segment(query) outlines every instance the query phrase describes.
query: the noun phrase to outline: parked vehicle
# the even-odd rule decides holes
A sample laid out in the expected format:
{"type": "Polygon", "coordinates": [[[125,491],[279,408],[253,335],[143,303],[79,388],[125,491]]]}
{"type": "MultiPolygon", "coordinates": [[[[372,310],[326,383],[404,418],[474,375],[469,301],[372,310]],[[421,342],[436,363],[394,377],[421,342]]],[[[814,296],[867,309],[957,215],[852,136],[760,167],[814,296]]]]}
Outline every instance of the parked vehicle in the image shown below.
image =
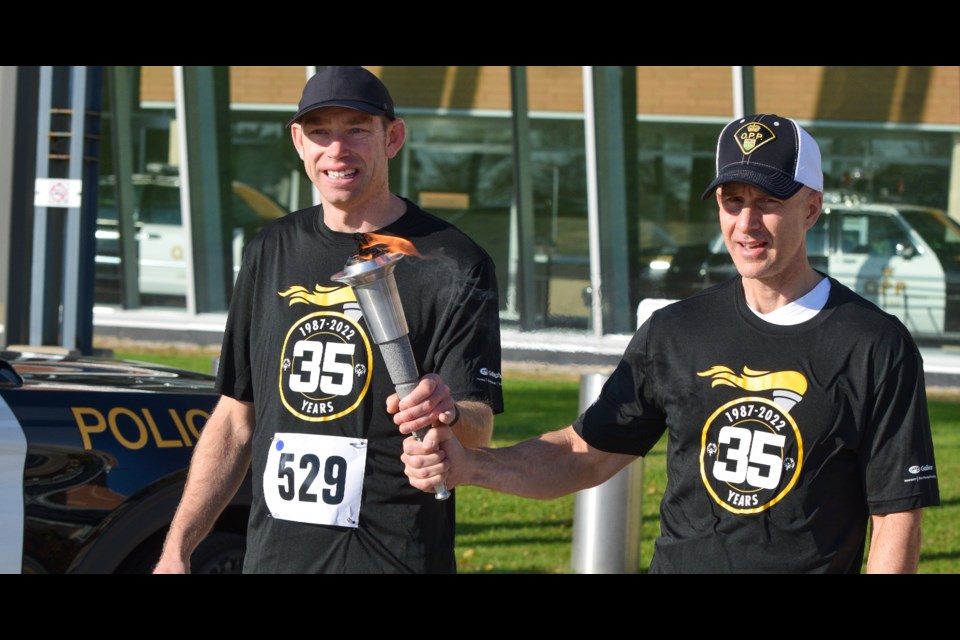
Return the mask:
{"type": "MultiPolygon", "coordinates": [[[[160,366],[19,348],[0,351],[0,573],[141,573],[150,571],[159,557],[161,545],[180,498],[193,447],[218,397],[213,390],[214,377],[160,366]]],[[[250,494],[249,479],[191,558],[195,573],[237,573],[242,569],[250,494]]]]}
{"type": "MultiPolygon", "coordinates": [[[[133,175],[133,213],[138,261],[137,274],[140,294],[148,299],[182,303],[187,293],[187,241],[182,214],[179,176],[159,173],[133,175]]],[[[120,303],[121,256],[120,235],[115,196],[115,179],[110,175],[101,181],[96,237],[96,300],[100,303],[120,303]]],[[[264,223],[285,215],[286,211],[269,197],[251,186],[236,181],[231,184],[229,219],[233,229],[231,237],[232,266],[235,278],[240,266],[243,246],[264,223]]]]}

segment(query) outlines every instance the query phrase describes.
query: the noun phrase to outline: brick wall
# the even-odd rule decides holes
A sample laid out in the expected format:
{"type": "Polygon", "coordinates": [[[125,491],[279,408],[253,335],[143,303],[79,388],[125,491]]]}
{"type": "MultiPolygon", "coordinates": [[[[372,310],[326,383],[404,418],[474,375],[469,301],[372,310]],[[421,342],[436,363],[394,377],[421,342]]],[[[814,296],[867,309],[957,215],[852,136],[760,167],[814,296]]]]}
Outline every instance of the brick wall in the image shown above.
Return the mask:
{"type": "MultiPolygon", "coordinates": [[[[759,66],[755,68],[756,109],[805,120],[823,120],[949,124],[960,124],[960,66],[915,67],[813,66],[759,66]]],[[[509,68],[505,66],[372,66],[367,67],[386,81],[399,107],[510,110],[509,68]]],[[[730,66],[642,66],[637,68],[638,112],[646,115],[729,116],[732,110],[732,79],[730,66]]],[[[304,66],[275,67],[231,66],[231,100],[235,102],[296,105],[306,76],[304,66]]],[[[534,111],[581,112],[583,107],[581,67],[572,66],[532,66],[527,69],[529,106],[534,111]]],[[[141,100],[173,102],[172,67],[141,67],[141,100]]]]}
{"type": "Polygon", "coordinates": [[[307,78],[305,66],[231,66],[230,71],[230,102],[241,103],[250,103],[296,105],[299,101],[303,86],[307,78]]]}
{"type": "Polygon", "coordinates": [[[795,67],[783,66],[781,67],[756,67],[754,75],[756,110],[762,113],[772,113],[791,118],[802,120],[811,120],[816,118],[818,104],[825,67],[815,66],[801,66],[795,67]]]}
{"type": "Polygon", "coordinates": [[[509,67],[451,66],[395,66],[367,67],[379,76],[389,88],[398,108],[485,109],[509,109],[509,67]]]}
{"type": "Polygon", "coordinates": [[[804,119],[945,124],[960,124],[960,66],[830,66],[826,67],[756,67],[757,109],[804,119]]]}
{"type": "Polygon", "coordinates": [[[730,67],[706,66],[643,66],[637,68],[638,111],[642,114],[657,115],[709,116],[729,116],[732,112],[732,76],[730,67]]]}
{"type": "Polygon", "coordinates": [[[171,66],[142,66],[141,71],[140,82],[141,88],[140,97],[141,101],[148,101],[174,102],[173,79],[173,71],[171,66]]]}
{"type": "Polygon", "coordinates": [[[944,124],[955,124],[960,123],[960,66],[937,66],[929,67],[932,71],[929,91],[927,97],[923,114],[922,122],[944,124]]]}
{"type": "MultiPolygon", "coordinates": [[[[299,100],[301,91],[306,78],[305,66],[231,66],[230,71],[230,98],[232,102],[245,103],[295,105],[299,100]]],[[[174,102],[174,95],[172,66],[143,66],[141,70],[141,101],[174,102]]]]}

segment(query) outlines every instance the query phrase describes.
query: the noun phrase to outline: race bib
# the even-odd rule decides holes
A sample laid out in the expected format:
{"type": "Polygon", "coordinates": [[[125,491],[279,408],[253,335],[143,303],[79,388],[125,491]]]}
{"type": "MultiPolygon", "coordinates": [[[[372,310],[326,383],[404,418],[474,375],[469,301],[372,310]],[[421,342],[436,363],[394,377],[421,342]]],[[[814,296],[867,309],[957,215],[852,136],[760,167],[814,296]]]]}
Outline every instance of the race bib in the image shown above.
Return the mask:
{"type": "Polygon", "coordinates": [[[272,441],[263,477],[263,490],[266,503],[273,518],[307,523],[357,528],[359,519],[367,448],[366,439],[296,433],[276,433],[272,441]]]}

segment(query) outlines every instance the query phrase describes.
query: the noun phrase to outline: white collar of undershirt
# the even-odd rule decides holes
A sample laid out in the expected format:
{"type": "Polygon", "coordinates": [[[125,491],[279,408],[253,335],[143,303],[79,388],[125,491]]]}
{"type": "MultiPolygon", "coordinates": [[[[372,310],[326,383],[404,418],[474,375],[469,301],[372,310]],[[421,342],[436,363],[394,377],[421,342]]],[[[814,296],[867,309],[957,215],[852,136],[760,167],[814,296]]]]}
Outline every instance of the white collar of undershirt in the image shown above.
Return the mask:
{"type": "Polygon", "coordinates": [[[802,297],[783,306],[767,314],[760,313],[751,308],[752,312],[764,321],[774,324],[784,326],[799,324],[816,316],[824,307],[829,296],[830,288],[830,278],[824,278],[814,288],[802,297]]]}

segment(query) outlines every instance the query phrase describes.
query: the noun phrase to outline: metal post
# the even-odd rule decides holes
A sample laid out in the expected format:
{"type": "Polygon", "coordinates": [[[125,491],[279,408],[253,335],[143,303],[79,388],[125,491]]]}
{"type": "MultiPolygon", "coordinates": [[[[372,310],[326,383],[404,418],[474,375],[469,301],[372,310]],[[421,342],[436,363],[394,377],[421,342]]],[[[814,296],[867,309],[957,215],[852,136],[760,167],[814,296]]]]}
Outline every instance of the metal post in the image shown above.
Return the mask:
{"type": "MultiPolygon", "coordinates": [[[[34,214],[29,331],[30,345],[41,345],[56,342],[56,335],[51,335],[50,316],[44,312],[49,306],[49,287],[47,281],[47,264],[49,257],[47,249],[48,221],[48,207],[41,205],[36,207],[34,214]]],[[[53,67],[45,66],[40,68],[36,169],[36,177],[41,178],[49,175],[50,110],[52,106],[53,67]]]]}
{"type": "Polygon", "coordinates": [[[137,75],[135,67],[116,66],[111,68],[110,87],[113,112],[111,121],[115,180],[115,197],[119,238],[119,252],[120,299],[123,309],[138,309],[141,304],[139,285],[139,265],[134,215],[135,205],[135,195],[133,185],[134,150],[132,124],[134,97],[139,90],[135,83],[137,75]]]}
{"type": "Polygon", "coordinates": [[[14,66],[0,66],[0,348],[8,343],[7,337],[8,281],[10,266],[10,243],[12,224],[11,212],[13,199],[12,194],[13,189],[14,145],[17,80],[18,67],[14,66]]]}
{"type": "Polygon", "coordinates": [[[588,219],[588,237],[590,256],[591,317],[591,326],[594,336],[602,337],[604,332],[603,321],[603,302],[602,273],[600,251],[600,213],[595,115],[595,88],[593,80],[593,66],[583,66],[584,113],[588,219]]]}
{"type": "Polygon", "coordinates": [[[82,135],[79,154],[72,161],[80,165],[82,200],[78,213],[79,227],[76,306],[75,311],[75,340],[71,347],[75,347],[85,354],[93,354],[93,310],[95,297],[96,230],[99,207],[100,153],[103,94],[103,79],[104,67],[99,66],[86,67],[84,92],[78,95],[79,102],[75,108],[82,109],[85,115],[81,120],[81,129],[76,135],[82,135]]]}
{"type": "Polygon", "coordinates": [[[32,292],[30,272],[34,210],[34,193],[36,169],[39,86],[40,67],[34,66],[21,66],[16,68],[16,90],[8,94],[4,91],[3,100],[12,100],[15,105],[14,121],[16,125],[12,130],[13,156],[17,160],[13,164],[10,184],[8,254],[0,254],[9,270],[7,278],[8,285],[6,298],[7,308],[5,344],[27,344],[30,340],[30,303],[32,292]]]}
{"type": "MultiPolygon", "coordinates": [[[[66,208],[64,224],[65,240],[62,270],[63,288],[62,295],[61,344],[73,348],[78,346],[79,323],[78,307],[81,270],[77,268],[80,264],[81,235],[80,202],[78,202],[66,208]]],[[[73,67],[70,91],[70,135],[67,177],[71,182],[82,183],[85,139],[87,67],[73,67]]],[[[95,197],[96,185],[87,185],[92,188],[95,197]]]]}
{"type": "Polygon", "coordinates": [[[948,197],[948,215],[956,220],[960,220],[960,134],[954,133],[952,137],[952,145],[948,197]]]}
{"type": "Polygon", "coordinates": [[[592,129],[591,144],[595,145],[592,180],[596,183],[596,222],[591,225],[590,231],[597,234],[597,239],[591,238],[591,261],[596,251],[600,272],[599,283],[592,282],[593,290],[603,292],[598,303],[602,314],[602,332],[594,332],[598,336],[608,333],[627,333],[631,331],[634,293],[631,287],[631,264],[636,264],[637,229],[639,216],[636,210],[636,163],[637,153],[636,130],[636,68],[616,66],[589,67],[593,91],[590,110],[591,117],[584,125],[592,129]]]}
{"type": "Polygon", "coordinates": [[[520,66],[510,66],[514,172],[514,194],[510,219],[516,219],[516,225],[511,227],[511,235],[517,238],[518,281],[517,285],[520,316],[520,328],[525,331],[535,329],[538,323],[537,294],[535,287],[534,234],[533,188],[532,183],[530,130],[526,67],[520,66]]]}
{"type": "Polygon", "coordinates": [[[99,140],[100,67],[41,67],[38,94],[34,207],[30,286],[29,335],[31,345],[58,345],[88,353],[92,348],[92,324],[94,241],[98,178],[99,140]]]}
{"type": "MultiPolygon", "coordinates": [[[[581,574],[610,573],[636,573],[639,568],[639,557],[642,516],[643,458],[632,463],[604,483],[596,487],[578,492],[575,496],[572,565],[574,572],[581,574]]],[[[592,404],[609,376],[595,373],[581,376],[580,405],[581,412],[592,404]]]]}
{"type": "Polygon", "coordinates": [[[178,141],[180,157],[181,199],[182,222],[188,242],[185,251],[188,268],[187,311],[191,314],[227,310],[233,284],[232,265],[229,238],[230,221],[229,138],[229,68],[222,66],[176,66],[174,70],[178,141]]]}
{"type": "Polygon", "coordinates": [[[754,66],[732,66],[732,73],[734,110],[734,117],[738,118],[755,113],[755,99],[754,66]]]}

